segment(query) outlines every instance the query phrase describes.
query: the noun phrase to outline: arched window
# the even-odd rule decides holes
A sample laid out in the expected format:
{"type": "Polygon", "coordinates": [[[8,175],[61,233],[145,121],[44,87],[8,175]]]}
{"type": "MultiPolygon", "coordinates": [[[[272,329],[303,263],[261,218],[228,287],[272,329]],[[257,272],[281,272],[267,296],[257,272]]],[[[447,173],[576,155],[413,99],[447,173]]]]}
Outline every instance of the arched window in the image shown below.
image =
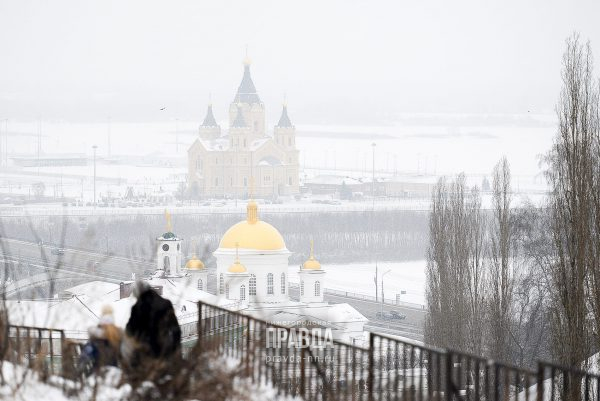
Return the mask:
{"type": "Polygon", "coordinates": [[[229,284],[226,284],[225,289],[225,294],[227,299],[229,299],[229,284]]]}
{"type": "Polygon", "coordinates": [[[320,282],[318,281],[315,282],[314,295],[316,296],[320,296],[321,292],[320,286],[320,282]]]}
{"type": "Polygon", "coordinates": [[[304,296],[304,281],[301,281],[300,290],[300,295],[303,296],[304,296]]]}
{"type": "Polygon", "coordinates": [[[202,279],[198,279],[197,285],[197,289],[199,290],[203,290],[203,283],[202,279]]]}
{"type": "Polygon", "coordinates": [[[224,274],[222,273],[220,274],[219,285],[219,290],[220,294],[224,294],[224,274]]]}
{"type": "Polygon", "coordinates": [[[245,285],[241,285],[240,290],[240,300],[243,301],[246,299],[246,292],[245,285]]]}
{"type": "Polygon", "coordinates": [[[285,273],[282,273],[281,276],[281,293],[284,294],[286,293],[286,286],[285,273]]]}
{"type": "Polygon", "coordinates": [[[170,260],[168,256],[164,256],[163,263],[163,268],[166,274],[169,274],[170,268],[170,260]]]}
{"type": "Polygon", "coordinates": [[[251,274],[249,282],[249,295],[251,296],[255,296],[256,294],[256,275],[252,274],[251,274]]]}
{"type": "Polygon", "coordinates": [[[272,273],[268,273],[267,278],[267,294],[272,295],[274,294],[273,284],[274,285],[273,275],[272,273]]]}

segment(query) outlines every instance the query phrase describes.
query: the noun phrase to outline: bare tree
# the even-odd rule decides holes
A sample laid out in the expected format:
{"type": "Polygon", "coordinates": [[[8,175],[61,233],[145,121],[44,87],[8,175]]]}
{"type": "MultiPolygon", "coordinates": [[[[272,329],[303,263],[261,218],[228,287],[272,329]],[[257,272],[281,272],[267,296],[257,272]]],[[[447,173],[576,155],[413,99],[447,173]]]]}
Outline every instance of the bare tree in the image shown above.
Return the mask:
{"type": "Polygon", "coordinates": [[[550,220],[546,209],[536,207],[528,201],[512,210],[513,226],[514,255],[513,260],[517,269],[513,282],[513,289],[510,328],[511,350],[511,361],[518,366],[524,366],[535,368],[538,360],[548,360],[551,354],[549,348],[551,335],[550,334],[549,308],[551,301],[549,295],[550,280],[548,279],[547,268],[550,264],[549,259],[552,252],[551,237],[549,228],[550,220]]]}
{"type": "Polygon", "coordinates": [[[469,309],[469,324],[468,328],[469,342],[468,351],[482,356],[484,344],[483,342],[484,336],[484,325],[486,312],[485,285],[487,279],[486,268],[484,261],[485,249],[487,220],[481,206],[481,196],[478,188],[474,188],[467,202],[469,232],[468,235],[470,247],[469,260],[466,271],[466,278],[467,302],[469,309]]]}
{"type": "Polygon", "coordinates": [[[461,173],[455,181],[449,184],[442,178],[436,185],[433,192],[430,219],[430,240],[427,255],[427,284],[426,293],[429,310],[425,325],[426,342],[437,346],[446,347],[472,352],[481,352],[483,292],[483,262],[482,258],[483,230],[483,218],[479,191],[467,192],[465,177],[461,173]]]}
{"type": "Polygon", "coordinates": [[[429,313],[425,322],[425,341],[430,344],[440,346],[447,346],[454,345],[451,316],[450,299],[451,290],[446,286],[450,281],[449,235],[447,229],[450,224],[450,213],[447,194],[448,188],[445,178],[441,178],[433,188],[429,226],[429,244],[427,252],[426,283],[426,299],[429,313]]]}
{"type": "Polygon", "coordinates": [[[594,205],[594,174],[598,161],[594,157],[593,147],[598,137],[598,90],[592,79],[593,65],[590,45],[581,45],[578,34],[574,35],[567,40],[563,61],[562,79],[563,84],[557,109],[559,123],[556,138],[548,158],[549,165],[547,176],[551,187],[550,206],[552,239],[554,247],[554,253],[550,266],[550,273],[552,296],[552,314],[553,346],[555,359],[564,365],[581,367],[590,353],[590,325],[588,307],[587,277],[591,277],[593,313],[597,322],[600,315],[598,284],[600,278],[599,267],[592,265],[591,243],[598,242],[598,233],[593,229],[594,205]]]}
{"type": "Polygon", "coordinates": [[[510,339],[509,330],[511,317],[512,299],[514,282],[513,235],[513,221],[511,209],[511,181],[510,168],[507,160],[504,156],[495,166],[493,172],[492,195],[492,216],[490,227],[490,275],[488,283],[489,291],[489,324],[490,333],[488,337],[489,341],[489,352],[491,357],[497,360],[510,361],[510,339]]]}

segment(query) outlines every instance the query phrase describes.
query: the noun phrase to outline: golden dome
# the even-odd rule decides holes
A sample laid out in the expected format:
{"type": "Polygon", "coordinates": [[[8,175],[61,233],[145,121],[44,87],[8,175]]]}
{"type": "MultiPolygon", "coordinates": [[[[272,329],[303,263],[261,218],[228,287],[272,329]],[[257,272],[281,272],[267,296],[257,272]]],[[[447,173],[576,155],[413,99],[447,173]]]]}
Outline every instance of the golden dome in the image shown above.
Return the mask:
{"type": "Polygon", "coordinates": [[[246,273],[247,271],[246,267],[242,264],[241,264],[239,260],[237,260],[228,268],[228,272],[233,273],[246,273]]]}
{"type": "Polygon", "coordinates": [[[233,273],[245,273],[248,271],[247,270],[244,265],[240,263],[238,251],[239,245],[240,244],[236,243],[236,258],[234,263],[228,268],[228,272],[233,273]]]}
{"type": "Polygon", "coordinates": [[[304,262],[303,267],[303,269],[312,270],[317,270],[321,269],[321,266],[319,262],[314,258],[313,247],[313,242],[311,239],[311,245],[310,256],[308,260],[304,262]]]}
{"type": "Polygon", "coordinates": [[[205,265],[204,264],[201,260],[197,259],[196,255],[193,255],[191,259],[186,263],[185,267],[186,269],[195,270],[199,270],[204,269],[205,265]]]}
{"type": "Polygon", "coordinates": [[[247,206],[247,219],[236,224],[228,229],[221,239],[219,247],[233,249],[238,244],[240,248],[244,249],[263,250],[277,250],[285,248],[285,243],[282,236],[276,228],[269,224],[258,219],[258,207],[255,201],[250,201],[247,206]]]}

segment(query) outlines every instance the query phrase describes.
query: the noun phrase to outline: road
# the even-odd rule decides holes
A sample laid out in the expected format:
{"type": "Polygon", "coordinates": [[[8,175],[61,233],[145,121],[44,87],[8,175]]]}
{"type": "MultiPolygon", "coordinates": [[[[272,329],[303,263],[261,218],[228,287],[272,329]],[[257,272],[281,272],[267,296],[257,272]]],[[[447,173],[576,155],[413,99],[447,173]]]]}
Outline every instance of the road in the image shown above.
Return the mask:
{"type": "Polygon", "coordinates": [[[133,273],[140,277],[146,272],[154,272],[154,263],[98,253],[65,248],[62,255],[53,255],[54,246],[38,244],[24,241],[2,238],[2,248],[0,248],[0,256],[7,260],[14,260],[30,264],[35,267],[65,270],[91,275],[100,278],[109,278],[113,280],[126,280],[131,279],[133,273]]]}
{"type": "MultiPolygon", "coordinates": [[[[370,331],[376,332],[389,333],[420,341],[423,341],[423,328],[426,311],[423,309],[397,305],[383,304],[372,301],[346,297],[339,295],[330,294],[326,292],[324,296],[325,301],[332,303],[347,303],[352,306],[370,320],[366,328],[370,331]],[[377,317],[377,313],[383,311],[385,315],[389,315],[392,310],[397,311],[401,314],[407,317],[403,320],[381,319],[377,317]]],[[[289,291],[290,297],[297,300],[299,296],[298,287],[290,286],[289,291]]]]}

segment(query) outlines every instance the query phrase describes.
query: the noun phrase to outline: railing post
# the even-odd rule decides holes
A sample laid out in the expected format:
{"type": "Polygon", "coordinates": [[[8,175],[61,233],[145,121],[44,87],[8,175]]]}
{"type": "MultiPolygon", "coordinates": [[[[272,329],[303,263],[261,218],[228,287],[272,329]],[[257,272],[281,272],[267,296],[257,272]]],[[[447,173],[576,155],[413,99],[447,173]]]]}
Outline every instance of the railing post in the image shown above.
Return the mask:
{"type": "Polygon", "coordinates": [[[543,401],[544,399],[544,372],[545,368],[542,362],[538,362],[537,383],[536,389],[537,395],[537,401],[543,401]]]}
{"type": "Polygon", "coordinates": [[[250,348],[251,340],[250,335],[251,337],[251,329],[250,324],[251,326],[250,318],[246,316],[246,345],[245,358],[246,376],[249,377],[251,372],[250,367],[250,357],[251,353],[250,348]]]}
{"type": "Polygon", "coordinates": [[[198,311],[197,335],[197,348],[199,353],[203,352],[202,351],[202,337],[203,333],[202,306],[202,302],[198,301],[197,305],[198,311]]]}
{"type": "Polygon", "coordinates": [[[305,397],[306,374],[305,369],[306,369],[305,358],[306,358],[304,344],[301,344],[301,350],[300,371],[300,396],[303,400],[305,397]]]}
{"type": "Polygon", "coordinates": [[[368,401],[374,401],[373,385],[374,387],[374,367],[375,363],[374,358],[374,333],[369,333],[368,368],[367,387],[368,385],[368,401]]]}
{"type": "Polygon", "coordinates": [[[21,350],[20,331],[20,327],[16,327],[16,346],[17,350],[16,363],[21,363],[21,350]]]}
{"type": "Polygon", "coordinates": [[[49,329],[49,344],[50,364],[50,370],[52,375],[54,375],[55,371],[54,366],[54,358],[55,360],[53,345],[53,329],[49,329]]]}
{"type": "Polygon", "coordinates": [[[446,397],[445,397],[447,401],[451,401],[452,399],[453,394],[452,387],[453,389],[452,374],[452,353],[447,351],[445,354],[446,358],[446,386],[445,391],[446,397]]]}

